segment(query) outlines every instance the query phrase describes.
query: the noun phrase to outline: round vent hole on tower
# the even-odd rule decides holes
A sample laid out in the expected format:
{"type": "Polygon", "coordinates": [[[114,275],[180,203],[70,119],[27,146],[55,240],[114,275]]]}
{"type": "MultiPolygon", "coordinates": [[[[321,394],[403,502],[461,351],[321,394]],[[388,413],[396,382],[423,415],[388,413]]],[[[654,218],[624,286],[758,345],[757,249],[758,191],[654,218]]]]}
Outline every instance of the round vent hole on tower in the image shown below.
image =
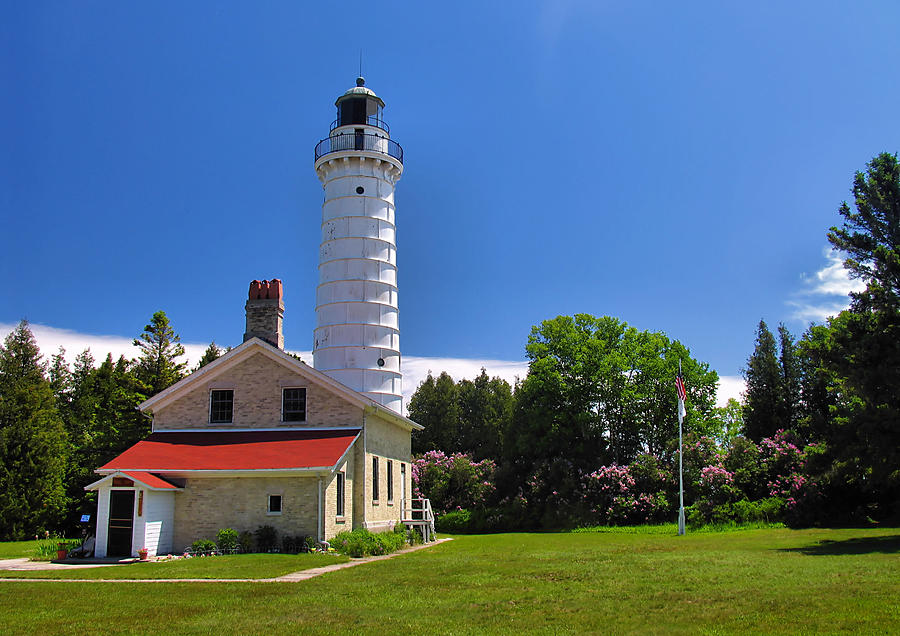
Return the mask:
{"type": "Polygon", "coordinates": [[[356,189],[356,193],[359,194],[363,194],[365,191],[363,187],[361,186],[357,186],[356,189]]]}
{"type": "Polygon", "coordinates": [[[377,363],[379,367],[383,367],[385,364],[385,362],[383,358],[378,358],[377,363]]]}

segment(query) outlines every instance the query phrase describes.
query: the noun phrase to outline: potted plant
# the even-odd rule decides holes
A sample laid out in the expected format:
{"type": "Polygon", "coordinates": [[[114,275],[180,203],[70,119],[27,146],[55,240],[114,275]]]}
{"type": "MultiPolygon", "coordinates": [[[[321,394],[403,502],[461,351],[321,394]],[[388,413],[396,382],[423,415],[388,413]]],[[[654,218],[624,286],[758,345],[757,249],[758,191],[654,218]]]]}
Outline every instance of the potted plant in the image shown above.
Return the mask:
{"type": "Polygon", "coordinates": [[[58,543],[57,558],[59,560],[63,560],[67,558],[68,551],[68,547],[66,543],[61,542],[58,543]]]}
{"type": "Polygon", "coordinates": [[[146,561],[148,560],[149,552],[147,548],[146,547],[142,547],[137,551],[139,556],[140,561],[146,561]]]}

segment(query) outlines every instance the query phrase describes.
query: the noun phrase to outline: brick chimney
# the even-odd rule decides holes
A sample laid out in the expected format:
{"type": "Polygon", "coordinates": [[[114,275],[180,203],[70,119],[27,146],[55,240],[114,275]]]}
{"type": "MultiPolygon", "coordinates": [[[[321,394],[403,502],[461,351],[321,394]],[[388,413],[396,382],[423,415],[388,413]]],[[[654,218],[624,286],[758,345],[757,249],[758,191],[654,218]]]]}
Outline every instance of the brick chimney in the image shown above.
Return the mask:
{"type": "Polygon", "coordinates": [[[255,336],[281,349],[284,347],[282,328],[284,310],[282,282],[279,278],[267,281],[254,280],[250,283],[248,300],[245,307],[246,311],[246,331],[243,338],[244,342],[255,336]]]}

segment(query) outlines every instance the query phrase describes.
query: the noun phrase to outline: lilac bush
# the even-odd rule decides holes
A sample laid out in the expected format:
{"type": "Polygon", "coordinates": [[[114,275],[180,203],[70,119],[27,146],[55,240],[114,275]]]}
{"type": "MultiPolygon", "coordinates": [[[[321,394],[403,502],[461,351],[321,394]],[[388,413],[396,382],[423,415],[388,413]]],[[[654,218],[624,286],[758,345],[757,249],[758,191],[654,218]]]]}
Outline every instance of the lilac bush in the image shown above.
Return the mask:
{"type": "Polygon", "coordinates": [[[819,496],[818,485],[808,477],[808,459],[817,449],[817,445],[813,444],[803,447],[794,434],[788,431],[778,430],[772,438],[765,438],[760,443],[760,462],[766,478],[770,496],[783,499],[788,522],[798,521],[807,514],[808,509],[814,506],[819,496]]]}
{"type": "Polygon", "coordinates": [[[447,455],[441,451],[430,451],[412,461],[411,472],[414,497],[430,498],[433,511],[439,514],[466,509],[483,509],[495,490],[494,478],[497,466],[490,458],[475,463],[468,454],[458,453],[447,455]]]}
{"type": "MultiPolygon", "coordinates": [[[[660,513],[664,513],[669,505],[663,492],[641,492],[630,467],[613,464],[609,466],[603,466],[584,478],[583,498],[591,522],[619,525],[645,523],[658,520],[660,513]]],[[[661,479],[666,476],[660,473],[661,479]]]]}

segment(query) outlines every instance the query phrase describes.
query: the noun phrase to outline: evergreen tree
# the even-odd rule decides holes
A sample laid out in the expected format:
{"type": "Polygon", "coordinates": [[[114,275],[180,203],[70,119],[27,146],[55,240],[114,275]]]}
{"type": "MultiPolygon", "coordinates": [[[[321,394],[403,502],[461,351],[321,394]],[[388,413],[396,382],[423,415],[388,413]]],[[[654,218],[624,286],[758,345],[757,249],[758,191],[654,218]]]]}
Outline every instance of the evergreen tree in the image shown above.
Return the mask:
{"type": "Polygon", "coordinates": [[[820,364],[818,374],[827,384],[827,390],[834,401],[822,431],[831,464],[820,475],[832,488],[831,505],[837,507],[851,505],[858,509],[843,511],[859,518],[887,519],[900,517],[900,348],[900,167],[896,155],[882,153],[869,162],[865,173],[857,172],[853,181],[854,210],[844,201],[839,210],[844,219],[842,227],[832,227],[827,237],[834,247],[849,255],[844,264],[850,275],[867,283],[864,291],[852,294],[853,301],[850,309],[829,320],[827,327],[818,330],[810,348],[820,364]]]}
{"type": "Polygon", "coordinates": [[[184,348],[180,343],[180,337],[175,333],[165,312],[157,311],[152,317],[150,324],[146,325],[140,339],[134,339],[133,344],[142,350],[137,362],[136,375],[147,387],[148,397],[152,396],[169,387],[183,377],[187,366],[186,362],[176,360],[185,354],[184,348]]]}
{"type": "Polygon", "coordinates": [[[0,539],[21,539],[43,529],[55,529],[60,522],[65,506],[64,478],[67,453],[66,433],[58,411],[53,391],[44,374],[46,369],[31,331],[24,320],[9,334],[0,350],[0,539]]]}
{"type": "Polygon", "coordinates": [[[778,429],[783,428],[780,420],[783,402],[782,397],[783,393],[780,367],[776,350],[775,339],[764,320],[760,320],[754,351],[749,358],[744,373],[746,388],[743,418],[745,435],[758,444],[763,438],[772,436],[778,429]]]}
{"type": "Polygon", "coordinates": [[[197,365],[193,370],[194,371],[198,370],[222,356],[225,352],[217,346],[213,340],[209,345],[197,365]]]}
{"type": "Polygon", "coordinates": [[[135,443],[148,435],[150,431],[150,420],[137,410],[138,405],[144,400],[143,387],[130,368],[132,364],[123,357],[114,362],[111,353],[98,368],[93,369],[90,354],[86,351],[80,362],[82,370],[90,367],[86,376],[74,389],[68,424],[73,456],[67,480],[68,493],[71,500],[71,516],[91,510],[94,494],[83,491],[85,486],[98,478],[94,470],[109,461],[135,443]]]}
{"type": "Polygon", "coordinates": [[[457,386],[446,372],[442,372],[436,381],[430,372],[425,381],[422,382],[410,400],[408,410],[410,419],[424,426],[424,430],[413,432],[412,449],[414,454],[420,454],[432,450],[441,450],[448,453],[455,452],[459,444],[459,406],[457,396],[457,386]]]}
{"type": "Polygon", "coordinates": [[[801,365],[797,355],[797,346],[790,331],[781,323],[778,329],[779,335],[780,357],[779,361],[781,373],[780,381],[781,387],[780,397],[779,420],[783,428],[792,430],[796,432],[800,416],[801,384],[801,365]]]}
{"type": "Polygon", "coordinates": [[[64,413],[69,403],[71,397],[72,381],[72,375],[65,360],[65,349],[60,345],[58,352],[52,356],[48,373],[50,385],[57,401],[57,406],[61,413],[64,413]]]}
{"type": "Polygon", "coordinates": [[[896,312],[900,309],[900,166],[896,154],[881,153],[868,163],[866,173],[856,172],[853,184],[854,210],[844,201],[838,210],[845,221],[841,227],[831,227],[827,237],[834,248],[847,254],[844,264],[851,277],[863,280],[867,286],[865,291],[852,294],[857,309],[873,308],[896,312]]]}

